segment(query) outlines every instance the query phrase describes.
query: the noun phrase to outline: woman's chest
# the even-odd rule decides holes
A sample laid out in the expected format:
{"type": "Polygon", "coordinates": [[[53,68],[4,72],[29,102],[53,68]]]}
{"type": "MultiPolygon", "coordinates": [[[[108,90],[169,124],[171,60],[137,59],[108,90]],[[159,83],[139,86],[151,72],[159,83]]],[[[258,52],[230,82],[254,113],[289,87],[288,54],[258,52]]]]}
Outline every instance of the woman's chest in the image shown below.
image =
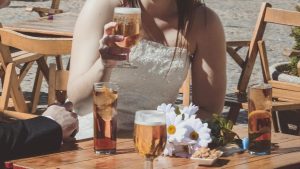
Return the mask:
{"type": "Polygon", "coordinates": [[[142,30],[143,34],[142,35],[144,39],[148,39],[148,40],[160,43],[170,47],[177,47],[184,48],[188,49],[189,53],[194,53],[195,45],[195,44],[192,39],[186,37],[185,30],[182,31],[178,29],[179,25],[178,24],[178,19],[176,18],[165,20],[157,18],[152,18],[154,19],[148,20],[150,19],[142,20],[142,30]]]}

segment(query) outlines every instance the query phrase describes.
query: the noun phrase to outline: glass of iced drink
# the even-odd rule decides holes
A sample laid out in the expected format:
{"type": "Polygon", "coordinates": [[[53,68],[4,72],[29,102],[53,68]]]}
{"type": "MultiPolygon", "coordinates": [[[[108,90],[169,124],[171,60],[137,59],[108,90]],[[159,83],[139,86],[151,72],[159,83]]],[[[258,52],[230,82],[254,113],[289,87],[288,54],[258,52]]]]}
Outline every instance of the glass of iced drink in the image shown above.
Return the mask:
{"type": "Polygon", "coordinates": [[[94,126],[94,149],[97,154],[112,154],[116,153],[116,149],[117,119],[117,107],[118,91],[119,87],[117,84],[109,82],[94,83],[93,98],[93,104],[94,126]]]}
{"type": "Polygon", "coordinates": [[[258,84],[254,85],[249,88],[249,103],[248,124],[249,146],[249,154],[262,155],[270,154],[271,148],[271,118],[272,118],[271,114],[272,110],[271,111],[272,105],[272,87],[270,84],[266,84],[262,83],[263,84],[258,84]]]}

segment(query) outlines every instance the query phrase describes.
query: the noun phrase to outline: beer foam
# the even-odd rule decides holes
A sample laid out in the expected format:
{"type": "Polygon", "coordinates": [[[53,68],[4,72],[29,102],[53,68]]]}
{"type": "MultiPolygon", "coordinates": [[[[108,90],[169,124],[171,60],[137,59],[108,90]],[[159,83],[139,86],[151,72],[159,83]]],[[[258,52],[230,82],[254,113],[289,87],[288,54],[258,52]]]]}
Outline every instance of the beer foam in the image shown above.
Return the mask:
{"type": "Polygon", "coordinates": [[[166,124],[165,119],[165,113],[155,110],[140,110],[136,112],[135,117],[135,124],[137,124],[151,126],[165,125],[166,124]]]}
{"type": "Polygon", "coordinates": [[[139,8],[135,8],[121,7],[118,7],[114,8],[114,13],[125,14],[139,14],[141,13],[141,9],[139,8]]]}

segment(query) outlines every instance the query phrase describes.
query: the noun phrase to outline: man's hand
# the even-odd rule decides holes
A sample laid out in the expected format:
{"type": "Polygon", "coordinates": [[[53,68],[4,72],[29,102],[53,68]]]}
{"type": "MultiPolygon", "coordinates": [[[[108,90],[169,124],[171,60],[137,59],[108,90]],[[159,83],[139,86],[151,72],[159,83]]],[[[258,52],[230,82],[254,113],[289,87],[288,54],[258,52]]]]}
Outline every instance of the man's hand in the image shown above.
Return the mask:
{"type": "Polygon", "coordinates": [[[63,139],[64,140],[68,139],[74,135],[78,130],[78,121],[77,114],[73,112],[67,111],[65,107],[56,105],[51,105],[53,106],[48,107],[46,111],[43,114],[43,116],[49,116],[55,121],[62,127],[63,139]]]}
{"type": "Polygon", "coordinates": [[[0,0],[0,8],[2,8],[8,6],[10,4],[10,0],[0,0]]]}

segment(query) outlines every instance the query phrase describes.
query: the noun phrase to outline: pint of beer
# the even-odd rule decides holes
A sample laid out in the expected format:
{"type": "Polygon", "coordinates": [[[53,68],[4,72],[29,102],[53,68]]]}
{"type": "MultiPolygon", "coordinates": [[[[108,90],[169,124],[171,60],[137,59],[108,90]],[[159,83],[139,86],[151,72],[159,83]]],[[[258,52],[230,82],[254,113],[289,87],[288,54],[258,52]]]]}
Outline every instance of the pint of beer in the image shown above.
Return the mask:
{"type": "Polygon", "coordinates": [[[140,110],[142,111],[137,111],[135,116],[134,137],[134,142],[137,152],[145,158],[145,169],[152,169],[153,167],[153,159],[158,156],[162,153],[165,147],[167,136],[166,130],[165,113],[154,110],[140,110]]]}
{"type": "MultiPolygon", "coordinates": [[[[119,7],[115,7],[114,12],[113,21],[117,23],[117,25],[113,32],[114,35],[120,35],[124,36],[124,40],[120,42],[115,42],[115,45],[125,48],[130,48],[138,43],[139,39],[140,39],[141,19],[141,9],[139,8],[119,7]]],[[[119,61],[118,62],[111,65],[107,63],[106,62],[105,67],[129,68],[135,69],[137,66],[133,64],[130,60],[128,53],[125,60],[119,61]]]]}
{"type": "Polygon", "coordinates": [[[138,40],[139,40],[141,23],[141,10],[142,9],[138,8],[118,7],[114,9],[114,13],[113,22],[117,22],[117,26],[114,30],[114,34],[117,35],[123,35],[125,39],[121,42],[117,42],[116,44],[121,47],[130,48],[136,44],[137,44],[138,40]]]}
{"type": "Polygon", "coordinates": [[[272,115],[271,117],[272,99],[272,89],[271,85],[267,84],[257,84],[250,87],[249,92],[249,104],[248,123],[249,145],[249,154],[261,155],[270,154],[271,148],[271,121],[272,115]]]}
{"type": "Polygon", "coordinates": [[[114,154],[116,151],[117,117],[117,101],[118,95],[117,93],[119,88],[117,84],[108,82],[103,82],[99,83],[95,83],[93,93],[93,103],[94,125],[94,149],[97,154],[114,154]]]}

